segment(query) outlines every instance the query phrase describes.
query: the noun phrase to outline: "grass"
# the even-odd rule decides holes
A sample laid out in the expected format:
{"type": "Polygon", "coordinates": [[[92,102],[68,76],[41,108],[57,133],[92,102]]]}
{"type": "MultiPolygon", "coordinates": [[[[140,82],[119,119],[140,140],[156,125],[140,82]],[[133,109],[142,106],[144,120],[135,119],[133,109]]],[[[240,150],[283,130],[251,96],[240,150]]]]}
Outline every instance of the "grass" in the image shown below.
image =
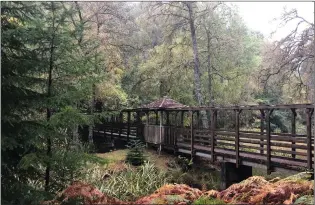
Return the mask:
{"type": "Polygon", "coordinates": [[[147,161],[144,165],[138,167],[134,167],[128,164],[125,164],[126,168],[123,170],[118,172],[114,172],[110,174],[108,169],[103,167],[95,167],[87,169],[84,174],[82,180],[85,182],[93,185],[102,192],[119,199],[125,201],[133,201],[143,196],[148,195],[152,193],[157,189],[167,183],[169,176],[164,172],[155,167],[155,165],[147,161]]]}
{"type": "MultiPolygon", "coordinates": [[[[167,171],[168,167],[167,164],[170,160],[174,160],[176,157],[172,155],[164,153],[161,153],[161,155],[158,155],[156,151],[151,149],[145,149],[144,151],[144,155],[147,156],[148,161],[152,162],[156,167],[163,171],[167,171]]],[[[101,153],[95,154],[99,157],[107,159],[109,162],[109,164],[111,164],[124,161],[126,158],[128,151],[128,149],[120,149],[122,150],[118,150],[110,152],[105,153],[101,153]]]]}
{"type": "Polygon", "coordinates": [[[104,153],[97,153],[96,155],[99,157],[107,159],[109,162],[110,163],[116,163],[122,161],[126,159],[126,154],[127,156],[128,149],[121,149],[123,150],[118,150],[110,152],[104,153]]]}

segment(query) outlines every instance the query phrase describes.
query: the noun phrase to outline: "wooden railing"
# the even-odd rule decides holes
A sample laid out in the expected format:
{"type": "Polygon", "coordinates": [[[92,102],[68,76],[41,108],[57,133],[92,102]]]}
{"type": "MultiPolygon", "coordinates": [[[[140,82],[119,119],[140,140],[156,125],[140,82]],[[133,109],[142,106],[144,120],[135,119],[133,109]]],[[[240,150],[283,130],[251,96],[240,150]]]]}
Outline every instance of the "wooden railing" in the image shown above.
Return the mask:
{"type": "Polygon", "coordinates": [[[141,112],[147,114],[153,110],[127,110],[128,114],[127,122],[105,122],[95,126],[94,133],[112,138],[118,137],[127,140],[137,137],[142,139],[149,143],[162,144],[165,149],[173,149],[175,152],[188,154],[193,158],[197,156],[208,158],[213,162],[223,160],[235,163],[237,167],[240,165],[245,165],[263,167],[267,168],[269,173],[274,170],[280,168],[298,170],[313,169],[314,159],[314,137],[311,132],[312,126],[312,116],[314,108],[308,104],[302,105],[256,106],[241,107],[241,106],[215,108],[210,108],[164,109],[163,112],[176,113],[175,118],[176,119],[178,112],[189,112],[191,117],[189,126],[184,126],[182,118],[180,123],[174,123],[177,125],[171,125],[167,119],[168,124],[162,126],[158,125],[149,125],[147,120],[146,125],[140,120],[141,112]],[[271,129],[270,116],[275,109],[286,109],[291,110],[293,114],[291,130],[291,133],[273,133],[271,129]],[[240,130],[240,116],[243,110],[256,110],[261,111],[261,123],[261,132],[240,130]],[[221,129],[217,128],[217,112],[224,110],[229,110],[234,113],[234,129],[221,129]],[[304,109],[306,118],[306,134],[296,134],[296,109],[304,109]],[[210,111],[211,116],[208,128],[200,128],[199,122],[194,124],[194,113],[203,110],[210,111]],[[130,112],[137,112],[137,117],[135,122],[130,122],[130,112]],[[162,141],[159,140],[160,132],[162,136],[162,141]]]}

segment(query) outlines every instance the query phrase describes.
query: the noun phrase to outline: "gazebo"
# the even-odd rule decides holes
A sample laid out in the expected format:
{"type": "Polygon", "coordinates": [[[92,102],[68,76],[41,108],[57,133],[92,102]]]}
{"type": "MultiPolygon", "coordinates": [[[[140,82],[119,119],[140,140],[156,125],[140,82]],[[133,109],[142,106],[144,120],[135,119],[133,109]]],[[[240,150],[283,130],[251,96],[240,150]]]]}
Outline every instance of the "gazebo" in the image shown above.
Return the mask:
{"type": "MultiPolygon", "coordinates": [[[[144,137],[146,142],[149,143],[159,145],[159,150],[160,152],[162,148],[162,144],[166,135],[170,135],[171,129],[167,122],[167,125],[163,125],[163,112],[165,109],[176,108],[187,108],[188,106],[182,104],[166,96],[163,97],[146,105],[141,106],[140,110],[141,109],[146,109],[153,110],[159,113],[156,113],[156,116],[159,116],[159,124],[157,118],[156,119],[156,124],[154,125],[150,125],[149,122],[149,115],[147,115],[147,122],[144,128],[144,137]]],[[[167,121],[169,121],[168,115],[167,117],[167,121]]]]}

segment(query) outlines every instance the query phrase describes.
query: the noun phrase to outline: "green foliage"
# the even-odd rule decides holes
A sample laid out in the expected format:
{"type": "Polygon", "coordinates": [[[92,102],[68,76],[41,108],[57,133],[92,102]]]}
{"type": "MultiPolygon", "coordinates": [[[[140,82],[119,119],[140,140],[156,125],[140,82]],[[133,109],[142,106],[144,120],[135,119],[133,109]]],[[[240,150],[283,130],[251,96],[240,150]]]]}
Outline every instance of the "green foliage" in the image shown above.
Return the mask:
{"type": "Polygon", "coordinates": [[[2,91],[2,146],[2,194],[3,200],[11,204],[38,204],[38,200],[50,198],[51,194],[59,190],[76,177],[78,170],[87,161],[93,161],[82,148],[78,138],[77,126],[91,123],[91,119],[83,115],[79,105],[88,101],[87,94],[91,85],[97,80],[89,74],[95,71],[91,63],[92,53],[88,54],[83,52],[81,47],[73,38],[73,34],[79,28],[72,24],[71,18],[76,12],[70,3],[54,2],[2,2],[2,12],[1,21],[3,26],[1,32],[2,39],[1,43],[2,91]],[[50,183],[48,187],[48,193],[44,191],[44,178],[47,166],[50,166],[50,183]],[[51,148],[51,153],[46,151],[51,148]]]}
{"type": "Polygon", "coordinates": [[[197,189],[202,189],[206,188],[207,190],[212,189],[219,189],[220,183],[220,173],[217,171],[213,169],[209,169],[208,167],[203,166],[199,164],[195,164],[195,166],[189,165],[190,169],[187,169],[187,165],[188,159],[184,160],[186,165],[185,164],[184,169],[183,169],[182,165],[178,164],[178,159],[177,159],[172,162],[169,163],[169,169],[168,174],[170,179],[169,180],[171,183],[186,184],[192,187],[199,188],[197,189]]]}
{"type": "Polygon", "coordinates": [[[85,180],[89,183],[94,185],[101,191],[111,196],[113,196],[125,201],[133,201],[142,196],[150,194],[168,182],[168,176],[166,173],[159,170],[150,162],[146,162],[145,164],[136,168],[128,167],[127,171],[112,174],[107,180],[102,179],[103,175],[104,175],[103,168],[99,168],[93,167],[85,171],[86,175],[84,175],[85,180]]]}
{"type": "Polygon", "coordinates": [[[196,205],[213,205],[226,204],[225,202],[219,199],[212,198],[206,197],[200,197],[200,198],[196,200],[191,204],[196,205]]]}
{"type": "MultiPolygon", "coordinates": [[[[49,160],[51,167],[51,172],[53,176],[51,180],[51,192],[55,192],[60,191],[63,189],[74,180],[79,178],[84,167],[89,164],[100,165],[104,165],[108,163],[108,161],[93,154],[89,154],[89,147],[86,145],[79,148],[74,149],[64,148],[60,147],[60,149],[56,150],[53,154],[51,158],[43,156],[39,156],[33,153],[24,156],[19,164],[19,168],[23,170],[27,170],[32,169],[38,172],[44,172],[47,160],[49,160]]],[[[38,181],[38,179],[34,179],[29,181],[36,187],[33,188],[43,188],[44,186],[43,181],[38,181]],[[35,181],[38,184],[34,184],[35,181]]]]}
{"type": "Polygon", "coordinates": [[[190,170],[193,164],[192,159],[189,159],[185,157],[183,157],[179,155],[176,161],[176,162],[180,167],[183,172],[185,172],[189,170],[189,168],[190,170]]]}
{"type": "Polygon", "coordinates": [[[127,148],[128,146],[129,150],[126,157],[126,161],[132,165],[136,166],[140,166],[141,165],[145,162],[146,158],[146,157],[144,154],[144,149],[145,145],[143,144],[141,140],[139,140],[135,139],[137,140],[132,140],[128,143],[127,148]]]}

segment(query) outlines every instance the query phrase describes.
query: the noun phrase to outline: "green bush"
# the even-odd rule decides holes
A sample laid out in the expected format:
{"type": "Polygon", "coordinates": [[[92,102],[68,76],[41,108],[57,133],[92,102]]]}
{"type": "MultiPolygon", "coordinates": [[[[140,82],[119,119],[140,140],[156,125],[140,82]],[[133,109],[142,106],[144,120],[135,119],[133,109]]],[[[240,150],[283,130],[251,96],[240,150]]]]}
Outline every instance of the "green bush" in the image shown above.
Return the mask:
{"type": "Polygon", "coordinates": [[[178,156],[177,161],[176,161],[178,165],[179,165],[183,172],[185,172],[191,169],[193,163],[192,160],[193,159],[189,159],[185,157],[178,156]]]}
{"type": "Polygon", "coordinates": [[[180,157],[174,161],[170,161],[168,164],[169,167],[168,174],[170,178],[170,182],[173,183],[186,184],[192,187],[200,189],[218,189],[220,184],[220,173],[217,171],[206,166],[196,165],[197,166],[192,166],[192,164],[190,160],[186,158],[182,157],[180,157]]]}
{"type": "Polygon", "coordinates": [[[145,163],[146,158],[144,154],[144,149],[145,145],[139,140],[133,140],[129,142],[127,146],[129,148],[129,152],[127,153],[126,160],[129,164],[136,166],[139,166],[145,163]]]}

